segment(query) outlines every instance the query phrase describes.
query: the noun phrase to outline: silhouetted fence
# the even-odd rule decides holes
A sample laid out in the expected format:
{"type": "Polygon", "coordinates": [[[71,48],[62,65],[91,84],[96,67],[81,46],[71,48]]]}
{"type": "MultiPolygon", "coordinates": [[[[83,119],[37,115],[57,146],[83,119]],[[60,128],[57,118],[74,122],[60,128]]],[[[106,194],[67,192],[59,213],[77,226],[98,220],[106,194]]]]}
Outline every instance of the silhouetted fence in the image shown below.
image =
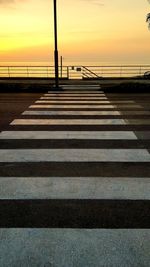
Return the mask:
{"type": "MultiPolygon", "coordinates": [[[[117,65],[106,65],[108,66],[102,65],[104,66],[67,66],[59,67],[59,78],[70,79],[91,79],[112,78],[128,78],[133,77],[138,78],[144,76],[145,73],[150,72],[150,65],[121,65],[123,66],[117,65]]],[[[53,79],[54,77],[54,66],[0,66],[0,78],[49,78],[53,79]]]]}

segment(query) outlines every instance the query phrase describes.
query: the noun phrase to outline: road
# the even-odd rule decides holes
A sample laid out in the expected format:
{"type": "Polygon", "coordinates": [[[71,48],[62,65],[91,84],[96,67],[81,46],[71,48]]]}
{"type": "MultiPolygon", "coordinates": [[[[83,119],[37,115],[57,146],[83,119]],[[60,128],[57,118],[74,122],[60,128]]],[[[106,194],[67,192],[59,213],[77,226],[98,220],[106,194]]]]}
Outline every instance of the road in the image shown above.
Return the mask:
{"type": "Polygon", "coordinates": [[[27,266],[46,267],[50,266],[69,267],[110,267],[149,266],[150,258],[150,234],[149,230],[150,222],[150,108],[150,94],[107,94],[94,85],[83,87],[84,86],[64,86],[65,91],[58,93],[54,92],[40,93],[6,93],[0,94],[0,203],[0,237],[1,241],[0,252],[0,266],[22,267],[27,266]]]}

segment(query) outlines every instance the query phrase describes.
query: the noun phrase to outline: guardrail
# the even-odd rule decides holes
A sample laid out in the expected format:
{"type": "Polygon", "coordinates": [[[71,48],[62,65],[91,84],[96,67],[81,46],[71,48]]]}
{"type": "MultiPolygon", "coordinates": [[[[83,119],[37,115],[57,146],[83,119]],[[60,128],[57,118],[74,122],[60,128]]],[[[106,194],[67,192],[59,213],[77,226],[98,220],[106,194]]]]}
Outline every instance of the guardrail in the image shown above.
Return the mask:
{"type": "MultiPolygon", "coordinates": [[[[59,76],[60,78],[71,79],[91,79],[112,78],[123,78],[138,77],[142,77],[146,72],[150,71],[150,65],[104,65],[100,66],[67,66],[59,67],[59,76]]],[[[53,79],[55,75],[54,68],[54,66],[0,66],[0,78],[51,78],[53,79]]]]}
{"type": "Polygon", "coordinates": [[[82,67],[83,73],[82,77],[83,79],[92,78],[133,78],[143,77],[146,72],[150,71],[150,65],[118,65],[106,66],[102,65],[104,66],[90,66],[82,67]],[[90,77],[87,77],[88,76],[90,77]]]}
{"type": "MultiPolygon", "coordinates": [[[[18,77],[23,78],[54,78],[54,66],[0,66],[0,78],[7,78],[5,77],[12,78],[18,77]]],[[[59,68],[59,77],[66,78],[68,75],[67,67],[61,67],[63,68],[59,68]]]]}

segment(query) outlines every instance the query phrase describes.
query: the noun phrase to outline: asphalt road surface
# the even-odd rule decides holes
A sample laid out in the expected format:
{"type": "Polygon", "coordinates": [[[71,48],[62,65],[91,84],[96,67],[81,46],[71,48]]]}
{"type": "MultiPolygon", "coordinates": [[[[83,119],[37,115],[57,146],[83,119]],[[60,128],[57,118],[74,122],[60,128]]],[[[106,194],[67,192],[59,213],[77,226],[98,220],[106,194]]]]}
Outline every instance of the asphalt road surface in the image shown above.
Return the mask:
{"type": "Polygon", "coordinates": [[[97,86],[91,85],[91,90],[87,87],[82,90],[79,85],[75,87],[69,86],[65,87],[63,92],[31,93],[0,93],[0,100],[0,233],[0,266],[23,267],[29,266],[50,267],[138,267],[148,267],[150,260],[150,179],[150,94],[111,94],[105,93],[97,86]]]}

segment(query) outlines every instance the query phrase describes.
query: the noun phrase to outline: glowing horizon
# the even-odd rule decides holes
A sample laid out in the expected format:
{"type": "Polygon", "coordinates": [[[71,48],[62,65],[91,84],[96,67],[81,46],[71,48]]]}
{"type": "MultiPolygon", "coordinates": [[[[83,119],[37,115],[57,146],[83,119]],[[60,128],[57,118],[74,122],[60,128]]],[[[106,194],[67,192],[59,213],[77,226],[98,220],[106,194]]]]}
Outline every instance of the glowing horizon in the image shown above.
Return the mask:
{"type": "MultiPolygon", "coordinates": [[[[145,22],[146,15],[149,10],[149,3],[145,0],[133,1],[113,0],[58,0],[58,14],[59,54],[63,56],[66,62],[73,61],[93,62],[136,63],[150,63],[150,33],[145,22]]],[[[1,62],[10,61],[53,61],[53,0],[6,0],[0,2],[1,13],[0,22],[2,26],[0,30],[1,36],[0,52],[1,62]]]]}

